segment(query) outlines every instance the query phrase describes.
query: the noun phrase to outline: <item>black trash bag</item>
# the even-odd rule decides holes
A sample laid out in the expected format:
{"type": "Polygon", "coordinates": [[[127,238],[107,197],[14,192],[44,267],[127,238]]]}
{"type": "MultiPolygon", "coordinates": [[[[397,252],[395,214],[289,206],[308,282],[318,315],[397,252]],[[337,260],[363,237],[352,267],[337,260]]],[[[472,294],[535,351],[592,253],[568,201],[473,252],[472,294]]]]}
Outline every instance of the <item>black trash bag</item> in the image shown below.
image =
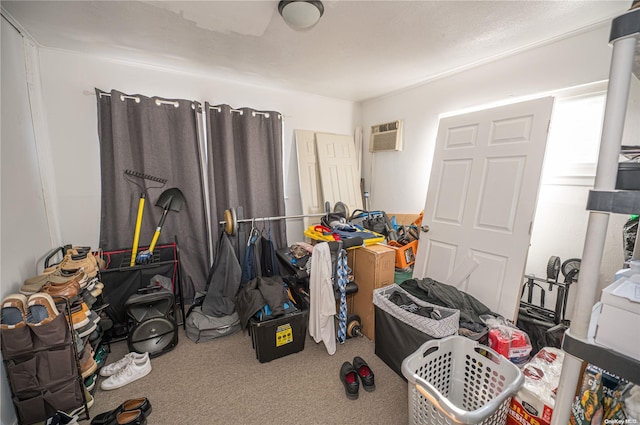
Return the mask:
{"type": "Polygon", "coordinates": [[[388,236],[391,229],[390,222],[385,212],[383,211],[364,211],[358,209],[354,211],[349,220],[350,223],[360,226],[364,228],[383,235],[388,236]]]}

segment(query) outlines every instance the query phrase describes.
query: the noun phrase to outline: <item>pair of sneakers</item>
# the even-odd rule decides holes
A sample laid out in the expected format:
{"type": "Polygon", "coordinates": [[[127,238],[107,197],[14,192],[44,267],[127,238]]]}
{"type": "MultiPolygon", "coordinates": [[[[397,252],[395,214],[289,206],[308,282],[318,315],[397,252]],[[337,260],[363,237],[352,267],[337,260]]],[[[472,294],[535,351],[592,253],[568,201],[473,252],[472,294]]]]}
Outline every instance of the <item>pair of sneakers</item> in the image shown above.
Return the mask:
{"type": "Polygon", "coordinates": [[[358,356],[353,358],[353,364],[349,362],[344,362],[340,369],[340,379],[344,386],[347,398],[352,399],[357,399],[359,394],[360,380],[365,391],[370,392],[375,390],[375,386],[374,373],[368,365],[365,360],[358,356]]]}
{"type": "Polygon", "coordinates": [[[100,375],[107,378],[100,385],[102,390],[113,390],[124,386],[149,374],[152,369],[150,358],[147,352],[143,353],[131,352],[116,362],[103,367],[100,371],[100,375]]]}
{"type": "Polygon", "coordinates": [[[3,299],[0,314],[0,327],[3,331],[20,328],[26,326],[39,326],[44,325],[54,320],[59,314],[58,310],[52,297],[46,293],[36,293],[27,297],[22,294],[11,294],[3,299]]]}

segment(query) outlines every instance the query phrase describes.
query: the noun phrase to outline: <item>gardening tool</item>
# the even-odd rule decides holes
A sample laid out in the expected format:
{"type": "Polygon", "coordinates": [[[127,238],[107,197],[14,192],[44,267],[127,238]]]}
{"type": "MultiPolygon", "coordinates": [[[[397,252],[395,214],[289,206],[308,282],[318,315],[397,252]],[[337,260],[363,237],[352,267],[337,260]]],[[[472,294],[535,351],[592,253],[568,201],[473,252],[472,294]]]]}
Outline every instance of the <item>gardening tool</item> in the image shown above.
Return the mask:
{"type": "Polygon", "coordinates": [[[156,203],[156,206],[163,208],[163,212],[148,249],[139,253],[135,260],[136,264],[144,264],[150,262],[157,242],[166,218],[168,211],[172,211],[179,212],[181,209],[184,202],[184,194],[177,188],[171,188],[162,192],[156,203]]]}
{"type": "Polygon", "coordinates": [[[135,180],[140,179],[152,181],[159,183],[159,186],[148,187],[151,188],[160,188],[164,186],[167,180],[165,179],[127,169],[124,172],[125,179],[134,184],[141,190],[138,206],[137,218],[134,233],[134,237],[130,262],[130,268],[135,265],[139,241],[140,230],[141,228],[144,208],[146,195],[146,189],[135,180]]]}

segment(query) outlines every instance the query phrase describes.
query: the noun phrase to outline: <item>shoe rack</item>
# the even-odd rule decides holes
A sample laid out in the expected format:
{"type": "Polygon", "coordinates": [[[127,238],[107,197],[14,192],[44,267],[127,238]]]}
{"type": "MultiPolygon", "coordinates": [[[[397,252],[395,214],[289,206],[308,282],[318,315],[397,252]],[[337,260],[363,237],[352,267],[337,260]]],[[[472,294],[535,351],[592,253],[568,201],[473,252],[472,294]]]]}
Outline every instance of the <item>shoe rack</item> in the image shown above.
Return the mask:
{"type": "Polygon", "coordinates": [[[149,286],[155,276],[171,279],[171,291],[174,296],[173,310],[178,324],[186,328],[185,319],[184,299],[181,281],[182,275],[180,257],[180,248],[176,237],[174,242],[169,244],[157,245],[154,251],[152,259],[147,263],[130,266],[131,249],[104,250],[103,254],[106,264],[105,270],[101,270],[101,281],[104,285],[103,294],[105,302],[110,305],[104,311],[113,322],[113,328],[105,332],[105,341],[109,343],[122,340],[128,337],[130,325],[126,310],[127,300],[141,289],[149,286]]]}
{"type": "Polygon", "coordinates": [[[12,398],[19,424],[26,425],[42,422],[59,410],[67,412],[80,411],[80,418],[88,420],[89,414],[79,359],[78,347],[72,325],[70,303],[66,300],[56,306],[61,313],[48,323],[37,326],[28,325],[12,329],[3,329],[1,342],[3,361],[9,384],[12,398]]]}

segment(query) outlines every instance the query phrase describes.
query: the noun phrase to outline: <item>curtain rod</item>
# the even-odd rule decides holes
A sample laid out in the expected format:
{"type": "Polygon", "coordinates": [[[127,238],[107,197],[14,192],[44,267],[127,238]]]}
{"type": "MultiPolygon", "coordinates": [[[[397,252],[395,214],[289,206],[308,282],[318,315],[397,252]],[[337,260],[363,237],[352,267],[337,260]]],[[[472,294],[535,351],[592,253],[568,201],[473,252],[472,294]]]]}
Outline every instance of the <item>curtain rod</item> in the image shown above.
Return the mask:
{"type": "MultiPolygon", "coordinates": [[[[235,222],[237,223],[263,221],[275,220],[288,219],[302,218],[313,217],[321,217],[326,215],[328,213],[317,213],[315,214],[304,214],[298,215],[282,216],[268,217],[254,218],[236,219],[235,222]]],[[[219,222],[219,224],[222,225],[226,224],[228,222],[225,220],[219,222]]]]}
{"type": "MultiPolygon", "coordinates": [[[[267,112],[257,111],[252,111],[252,116],[261,115],[265,116],[265,118],[269,118],[271,113],[267,112]]],[[[218,106],[211,106],[210,104],[209,109],[211,110],[215,110],[218,112],[222,112],[222,108],[218,106]]],[[[234,113],[238,113],[243,116],[243,111],[238,109],[230,109],[230,112],[234,113]]],[[[282,114],[278,114],[278,119],[282,118],[282,114]]]]}
{"type": "MultiPolygon", "coordinates": [[[[180,107],[179,106],[179,102],[177,101],[164,100],[160,99],[155,99],[155,104],[159,106],[164,104],[168,105],[172,105],[176,108],[180,107]]],[[[121,94],[120,96],[120,100],[123,101],[126,99],[130,99],[135,101],[136,103],[140,103],[140,97],[121,94]]],[[[192,109],[200,108],[200,103],[196,101],[191,101],[191,105],[192,109]]],[[[111,98],[111,94],[106,92],[100,92],[99,97],[107,96],[111,98]]],[[[95,95],[95,92],[91,92],[87,90],[82,92],[87,95],[95,95]]]]}
{"type": "MultiPolygon", "coordinates": [[[[175,108],[179,107],[179,102],[166,100],[156,99],[155,101],[156,105],[160,106],[163,104],[173,105],[175,108]]],[[[121,94],[119,98],[123,101],[126,99],[134,100],[136,103],[140,103],[140,98],[137,96],[133,96],[121,94]]],[[[266,118],[270,117],[270,112],[252,111],[252,116],[262,115],[266,118]]],[[[201,103],[197,101],[191,101],[192,109],[198,109],[198,111],[201,111],[201,103]]],[[[238,113],[242,116],[244,111],[240,109],[229,109],[233,113],[238,113]]],[[[111,98],[111,93],[103,92],[99,92],[99,97],[107,96],[111,98]]],[[[218,106],[209,106],[210,111],[212,109],[221,112],[222,108],[218,106]]],[[[84,95],[95,95],[94,91],[83,90],[84,95]]],[[[284,115],[278,114],[278,119],[282,119],[284,115]]]]}

